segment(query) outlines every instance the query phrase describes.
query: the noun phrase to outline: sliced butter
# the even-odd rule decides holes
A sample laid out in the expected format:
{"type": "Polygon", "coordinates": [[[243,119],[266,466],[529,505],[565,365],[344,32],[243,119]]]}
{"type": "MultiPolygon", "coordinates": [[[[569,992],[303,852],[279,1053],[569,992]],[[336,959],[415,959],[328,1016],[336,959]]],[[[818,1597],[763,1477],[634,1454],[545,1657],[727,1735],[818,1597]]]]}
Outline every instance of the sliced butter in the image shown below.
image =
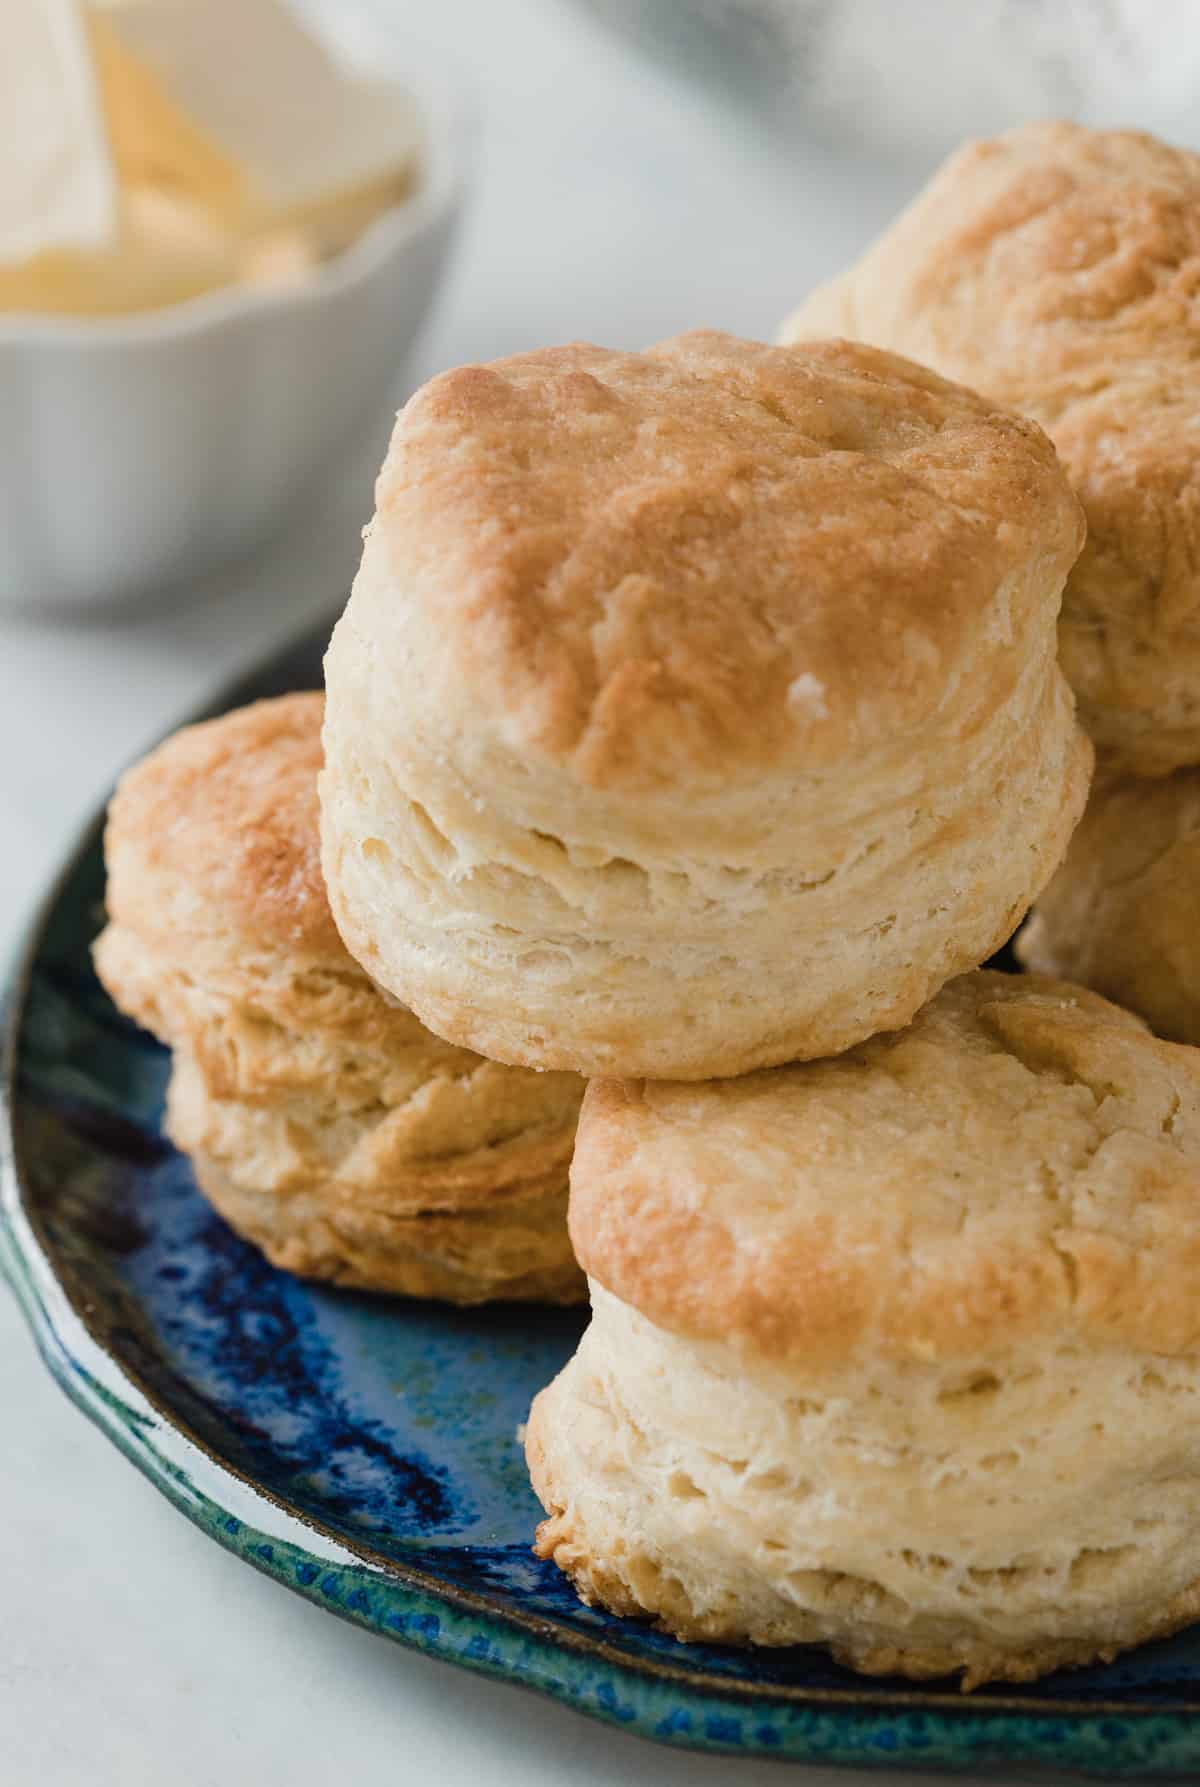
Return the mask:
{"type": "Polygon", "coordinates": [[[7,174],[0,173],[0,310],[100,316],[160,308],[234,282],[256,285],[293,284],[356,239],[378,214],[405,194],[414,174],[419,136],[415,110],[403,95],[347,74],[277,0],[109,0],[86,7],[81,0],[0,0],[0,9],[14,8],[17,28],[0,63],[0,99],[12,128],[7,174]]]}
{"type": "Polygon", "coordinates": [[[209,216],[188,201],[147,187],[124,194],[118,245],[97,251],[66,250],[48,251],[16,266],[0,264],[0,311],[79,316],[121,315],[156,309],[192,298],[242,277],[241,244],[214,226],[209,216]]]}
{"type": "Polygon", "coordinates": [[[122,180],[169,178],[243,231],[321,213],[368,193],[392,196],[414,165],[419,136],[416,111],[402,93],[350,74],[278,0],[124,0],[107,6],[100,22],[127,53],[126,65],[113,68],[108,102],[122,180]]]}
{"type": "Polygon", "coordinates": [[[42,253],[74,248],[96,250],[112,241],[116,225],[116,183],[90,59],[87,32],[75,0],[0,0],[5,39],[0,70],[0,267],[25,262],[42,253]]]}
{"type": "Polygon", "coordinates": [[[111,15],[93,9],[89,16],[93,59],[102,99],[108,138],[121,186],[127,189],[149,189],[183,196],[210,213],[217,223],[230,230],[242,229],[250,206],[247,177],[236,161],[179,108],[155,72],[130,51],[113,25],[111,15]]]}

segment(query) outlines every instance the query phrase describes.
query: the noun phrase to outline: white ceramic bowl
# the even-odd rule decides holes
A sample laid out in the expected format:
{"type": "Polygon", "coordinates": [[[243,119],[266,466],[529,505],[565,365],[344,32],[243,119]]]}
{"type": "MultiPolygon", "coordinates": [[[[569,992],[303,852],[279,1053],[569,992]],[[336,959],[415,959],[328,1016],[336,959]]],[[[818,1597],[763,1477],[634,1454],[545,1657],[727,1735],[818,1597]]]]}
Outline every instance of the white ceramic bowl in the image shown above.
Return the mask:
{"type": "Polygon", "coordinates": [[[410,86],[424,117],[424,156],[421,184],[404,203],[378,218],[355,244],[300,285],[280,290],[227,287],[157,312],[112,320],[0,317],[0,607],[30,612],[98,610],[162,595],[245,551],[275,530],[304,487],[334,470],[345,442],[392,401],[395,380],[435,292],[461,204],[468,144],[460,97],[423,80],[410,86]]]}

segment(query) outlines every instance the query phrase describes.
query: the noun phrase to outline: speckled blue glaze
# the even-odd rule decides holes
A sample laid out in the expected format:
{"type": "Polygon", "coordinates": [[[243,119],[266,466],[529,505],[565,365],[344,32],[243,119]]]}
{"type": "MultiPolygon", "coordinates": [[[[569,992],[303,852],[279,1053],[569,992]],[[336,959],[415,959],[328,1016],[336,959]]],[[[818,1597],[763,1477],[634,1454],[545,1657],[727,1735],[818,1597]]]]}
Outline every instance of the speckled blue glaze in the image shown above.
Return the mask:
{"type": "MultiPolygon", "coordinates": [[[[89,947],[101,921],[103,876],[98,827],[93,826],[45,906],[15,979],[6,1029],[7,1122],[0,1131],[0,1256],[52,1370],[71,1395],[190,1518],[247,1561],[338,1614],[434,1655],[530,1687],[644,1736],[711,1751],[908,1768],[1050,1767],[1140,1778],[1200,1778],[1200,1635],[1151,1645],[1106,1667],[1057,1675],[1020,1693],[862,1681],[814,1650],[748,1653],[714,1646],[682,1646],[640,1625],[582,1608],[557,1572],[534,1558],[529,1545],[539,1511],[526,1479],[517,1433],[533,1394],[569,1356],[582,1325],[578,1314],[520,1309],[459,1313],[430,1304],[377,1301],[305,1285],[273,1270],[211,1212],[159,1128],[168,1063],[165,1052],[116,1013],[91,975],[89,947]]],[[[221,706],[317,681],[322,640],[313,635],[231,692],[221,706]]]]}

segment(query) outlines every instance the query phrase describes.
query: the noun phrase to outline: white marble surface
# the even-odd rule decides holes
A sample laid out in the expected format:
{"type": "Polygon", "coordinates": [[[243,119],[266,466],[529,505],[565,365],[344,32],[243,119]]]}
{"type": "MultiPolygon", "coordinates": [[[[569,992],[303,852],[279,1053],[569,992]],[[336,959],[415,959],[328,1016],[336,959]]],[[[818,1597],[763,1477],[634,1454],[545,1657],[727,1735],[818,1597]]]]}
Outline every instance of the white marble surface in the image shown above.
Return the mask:
{"type": "MultiPolygon", "coordinates": [[[[0,1779],[17,1787],[214,1787],[218,1783],[319,1787],[328,1782],[555,1783],[763,1783],[783,1778],[772,1764],[710,1762],[639,1743],[535,1699],[427,1661],[346,1627],[248,1570],[195,1531],[70,1407],[43,1371],[10,1299],[0,1290],[0,1779]]],[[[370,1],[377,12],[457,59],[477,83],[485,113],[477,194],[450,282],[410,375],[574,335],[633,346],[700,322],[765,336],[810,281],[834,267],[884,220],[914,176],[813,153],[784,165],[738,123],[642,65],[561,0],[370,1]]],[[[295,522],[288,539],[189,601],[128,622],[80,627],[0,623],[0,951],[11,949],[23,912],[119,766],[235,669],[342,596],[352,573],[378,445],[368,443],[337,489],[295,522]]],[[[807,1781],[848,1780],[819,1769],[807,1781]]]]}

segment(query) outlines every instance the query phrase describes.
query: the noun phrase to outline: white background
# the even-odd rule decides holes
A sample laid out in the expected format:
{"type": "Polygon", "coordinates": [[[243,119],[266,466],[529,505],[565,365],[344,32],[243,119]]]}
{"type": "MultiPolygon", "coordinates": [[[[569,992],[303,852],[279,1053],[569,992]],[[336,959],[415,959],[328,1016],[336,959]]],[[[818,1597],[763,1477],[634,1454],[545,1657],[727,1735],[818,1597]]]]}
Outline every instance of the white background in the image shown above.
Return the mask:
{"type": "MultiPolygon", "coordinates": [[[[45,1373],[8,1295],[0,1288],[0,1778],[7,1787],[291,1787],[436,1781],[439,1786],[613,1782],[739,1786],[783,1780],[780,1765],[706,1760],[644,1744],[526,1695],[422,1659],[344,1625],[247,1569],[194,1530],[70,1407],[45,1373]]],[[[877,230],[920,175],[818,150],[777,157],[743,121],[655,71],[561,0],[370,0],[375,12],[459,63],[475,86],[483,118],[475,194],[450,278],[410,372],[411,383],[446,365],[578,336],[632,347],[701,323],[765,338],[812,281],[833,270],[877,230]]],[[[172,599],[136,621],[76,626],[0,621],[0,949],[7,955],[31,900],[118,768],[235,670],[342,597],[352,576],[379,446],[371,442],[283,541],[182,604],[172,599]]],[[[858,1779],[818,1769],[805,1782],[858,1779]]]]}

